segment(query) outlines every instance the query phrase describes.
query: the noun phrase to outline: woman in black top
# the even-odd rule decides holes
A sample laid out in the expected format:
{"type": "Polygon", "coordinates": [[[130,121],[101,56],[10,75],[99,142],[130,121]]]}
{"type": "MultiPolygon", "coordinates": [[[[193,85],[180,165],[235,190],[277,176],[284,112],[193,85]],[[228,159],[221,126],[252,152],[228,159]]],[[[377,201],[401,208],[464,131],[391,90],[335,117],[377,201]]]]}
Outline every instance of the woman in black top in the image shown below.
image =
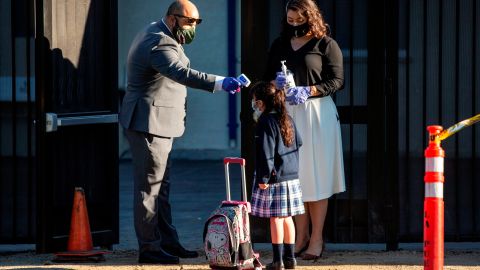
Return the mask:
{"type": "Polygon", "coordinates": [[[324,249],[323,228],[328,206],[328,198],[337,193],[345,191],[345,185],[343,163],[343,156],[340,124],[335,104],[330,96],[338,90],[342,89],[344,79],[342,54],[337,42],[327,35],[328,27],[314,1],[310,0],[292,0],[287,3],[286,14],[283,24],[284,28],[280,37],[274,41],[270,48],[265,79],[275,81],[277,89],[283,89],[287,92],[288,110],[295,122],[304,143],[300,151],[299,178],[302,188],[306,214],[295,217],[297,233],[296,246],[296,253],[304,259],[311,260],[317,260],[322,254],[324,249]],[[286,60],[286,66],[293,74],[296,86],[286,89],[286,76],[282,73],[276,76],[281,69],[281,60],[286,60]],[[312,231],[310,236],[309,229],[310,221],[312,225],[312,231]]]}

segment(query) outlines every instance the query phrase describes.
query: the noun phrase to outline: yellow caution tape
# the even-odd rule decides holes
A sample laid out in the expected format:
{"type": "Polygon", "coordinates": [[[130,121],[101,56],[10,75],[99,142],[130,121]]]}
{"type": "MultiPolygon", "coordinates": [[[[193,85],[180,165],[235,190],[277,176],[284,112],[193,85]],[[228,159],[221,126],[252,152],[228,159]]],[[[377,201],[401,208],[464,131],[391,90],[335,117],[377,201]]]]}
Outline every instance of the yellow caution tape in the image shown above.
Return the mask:
{"type": "Polygon", "coordinates": [[[442,131],[438,136],[439,140],[444,140],[454,134],[466,127],[470,126],[480,121],[480,114],[477,114],[477,115],[470,118],[462,121],[452,126],[447,129],[442,131]]]}

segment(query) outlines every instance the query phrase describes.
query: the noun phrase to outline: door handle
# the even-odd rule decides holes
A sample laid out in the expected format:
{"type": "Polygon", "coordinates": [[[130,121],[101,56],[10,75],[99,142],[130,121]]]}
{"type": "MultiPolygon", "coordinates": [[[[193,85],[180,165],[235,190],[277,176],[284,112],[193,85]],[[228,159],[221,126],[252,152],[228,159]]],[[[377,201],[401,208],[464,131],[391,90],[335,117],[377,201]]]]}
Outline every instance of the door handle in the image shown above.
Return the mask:
{"type": "Polygon", "coordinates": [[[54,113],[46,113],[46,132],[53,132],[57,130],[61,126],[71,126],[91,124],[118,123],[118,114],[93,115],[83,116],[74,116],[58,117],[58,115],[54,113]]]}

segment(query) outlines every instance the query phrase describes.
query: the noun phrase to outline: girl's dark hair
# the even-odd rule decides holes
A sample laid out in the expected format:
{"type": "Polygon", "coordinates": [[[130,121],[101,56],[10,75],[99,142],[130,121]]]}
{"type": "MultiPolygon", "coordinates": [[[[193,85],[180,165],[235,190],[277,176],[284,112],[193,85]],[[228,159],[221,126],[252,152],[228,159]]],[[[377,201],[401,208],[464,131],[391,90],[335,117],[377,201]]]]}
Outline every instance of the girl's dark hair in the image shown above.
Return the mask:
{"type": "Polygon", "coordinates": [[[274,110],[278,113],[278,117],[281,133],[281,135],[285,145],[288,147],[292,145],[294,140],[294,131],[293,126],[287,112],[285,104],[285,94],[283,90],[277,90],[273,84],[269,82],[258,82],[252,86],[250,91],[250,95],[257,100],[261,100],[265,105],[265,109],[262,114],[269,113],[274,110]]]}
{"type": "Polygon", "coordinates": [[[287,2],[285,10],[285,15],[282,22],[283,29],[281,34],[283,37],[287,37],[287,29],[288,23],[286,14],[288,10],[301,11],[301,14],[307,18],[307,22],[309,25],[311,33],[318,39],[330,34],[329,33],[329,25],[325,21],[321,12],[314,0],[291,0],[287,2]]]}

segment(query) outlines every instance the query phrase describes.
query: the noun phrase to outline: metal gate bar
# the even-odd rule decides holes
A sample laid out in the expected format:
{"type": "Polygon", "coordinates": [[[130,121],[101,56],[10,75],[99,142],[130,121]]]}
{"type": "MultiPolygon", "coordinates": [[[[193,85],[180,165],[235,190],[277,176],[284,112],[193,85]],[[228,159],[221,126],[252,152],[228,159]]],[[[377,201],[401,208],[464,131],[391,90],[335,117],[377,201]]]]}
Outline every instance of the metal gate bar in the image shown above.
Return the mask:
{"type": "MultiPolygon", "coordinates": [[[[31,59],[31,37],[33,37],[32,21],[33,15],[33,1],[27,1],[26,24],[27,22],[26,33],[26,71],[27,85],[26,83],[27,91],[27,166],[29,169],[27,170],[28,194],[35,194],[34,178],[34,167],[33,146],[33,142],[35,138],[33,135],[34,127],[33,129],[34,117],[33,111],[34,103],[32,99],[31,70],[32,66],[31,59]]],[[[31,214],[28,215],[28,231],[31,232],[31,237],[33,240],[34,234],[34,208],[35,196],[28,196],[27,202],[30,209],[31,214]]]]}
{"type": "MultiPolygon", "coordinates": [[[[473,6],[471,10],[472,12],[472,17],[474,21],[472,29],[472,54],[477,60],[477,20],[478,20],[477,15],[477,2],[478,1],[474,0],[472,4],[473,6]]],[[[477,85],[476,78],[478,78],[477,73],[477,63],[474,59],[472,67],[472,83],[471,81],[472,89],[472,97],[471,101],[472,111],[476,113],[476,102],[477,98],[476,91],[477,85]]],[[[472,181],[473,188],[471,190],[472,194],[472,198],[476,198],[476,194],[480,187],[480,184],[476,182],[480,177],[478,170],[473,169],[471,181],[472,181]]],[[[476,136],[476,129],[479,127],[473,127],[472,132],[472,138],[473,136],[472,145],[472,150],[473,150],[471,162],[471,168],[475,168],[475,160],[477,156],[477,141],[475,140],[476,136]]],[[[474,210],[472,214],[474,216],[473,221],[473,228],[477,228],[478,224],[477,216],[476,218],[474,210]]],[[[476,209],[475,201],[472,199],[472,209],[476,209]]]]}
{"type": "MultiPolygon", "coordinates": [[[[16,88],[16,30],[17,30],[15,16],[11,16],[11,35],[12,67],[12,128],[12,142],[13,180],[12,184],[13,188],[14,200],[12,206],[13,206],[12,217],[13,224],[12,229],[12,235],[16,236],[17,234],[16,229],[18,225],[16,224],[17,220],[16,212],[18,212],[17,201],[15,198],[17,193],[18,173],[17,150],[17,120],[17,111],[16,88]]],[[[15,8],[16,1],[11,2],[11,3],[11,14],[17,14],[17,10],[15,8]]]]}
{"type": "Polygon", "coordinates": [[[353,37],[354,29],[354,1],[352,0],[350,2],[349,14],[350,16],[350,28],[351,30],[349,34],[349,93],[350,97],[349,104],[350,109],[349,118],[349,139],[348,137],[350,148],[348,160],[350,170],[349,171],[349,181],[346,181],[346,187],[348,194],[348,215],[350,226],[349,231],[349,235],[350,239],[354,239],[354,230],[353,207],[353,196],[354,192],[353,187],[353,167],[354,163],[353,161],[354,155],[353,151],[354,139],[353,141],[354,131],[353,110],[354,102],[354,93],[353,89],[354,81],[354,65],[353,61],[354,57],[353,50],[354,52],[354,35],[353,37]]]}

